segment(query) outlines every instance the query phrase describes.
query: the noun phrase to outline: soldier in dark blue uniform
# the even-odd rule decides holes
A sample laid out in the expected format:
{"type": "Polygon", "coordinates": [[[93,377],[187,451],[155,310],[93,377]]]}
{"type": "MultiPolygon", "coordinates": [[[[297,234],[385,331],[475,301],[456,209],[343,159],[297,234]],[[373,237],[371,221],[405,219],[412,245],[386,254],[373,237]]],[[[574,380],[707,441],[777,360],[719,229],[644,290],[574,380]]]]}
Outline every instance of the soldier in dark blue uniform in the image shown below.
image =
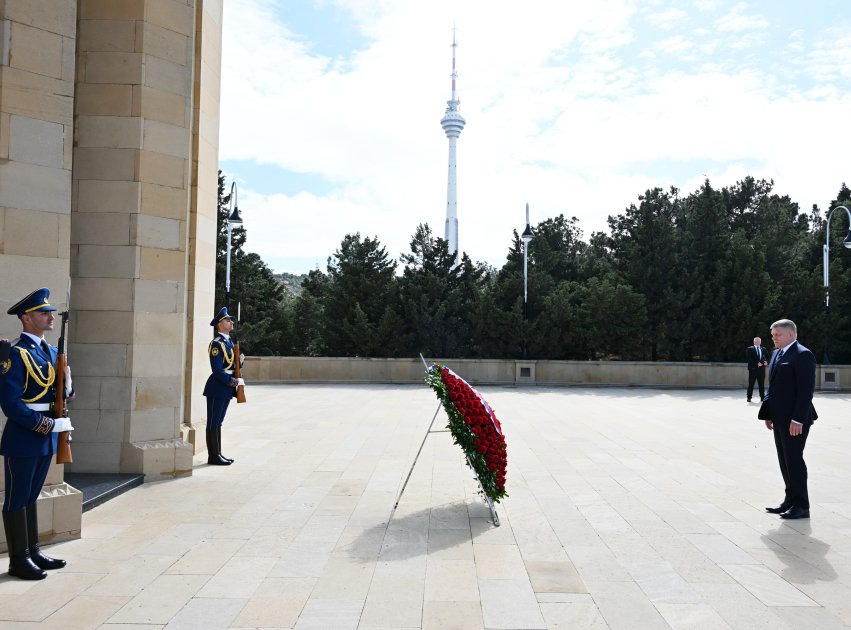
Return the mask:
{"type": "MultiPolygon", "coordinates": [[[[48,574],[44,571],[64,567],[66,561],[47,557],[39,548],[36,503],[48,472],[52,457],[57,450],[58,432],[74,430],[68,417],[52,419],[50,409],[55,397],[54,381],[57,349],[44,341],[44,333],[53,329],[55,308],[48,303],[49,290],[41,287],[7,310],[8,314],[18,316],[24,328],[20,338],[13,341],[6,357],[0,361],[0,406],[7,419],[0,443],[0,454],[4,455],[5,493],[2,513],[9,554],[9,574],[27,580],[43,579],[48,574]]],[[[66,393],[70,395],[70,371],[66,376],[66,393]]]]}
{"type": "Polygon", "coordinates": [[[244,385],[244,381],[233,376],[236,362],[241,358],[235,357],[234,345],[229,336],[234,326],[232,317],[227,313],[227,308],[223,307],[211,321],[211,325],[215,330],[213,340],[209,343],[208,351],[212,373],[206,383],[203,394],[207,399],[207,418],[206,437],[209,465],[231,465],[234,460],[223,456],[221,452],[221,429],[230,400],[237,395],[237,385],[244,385]]]}

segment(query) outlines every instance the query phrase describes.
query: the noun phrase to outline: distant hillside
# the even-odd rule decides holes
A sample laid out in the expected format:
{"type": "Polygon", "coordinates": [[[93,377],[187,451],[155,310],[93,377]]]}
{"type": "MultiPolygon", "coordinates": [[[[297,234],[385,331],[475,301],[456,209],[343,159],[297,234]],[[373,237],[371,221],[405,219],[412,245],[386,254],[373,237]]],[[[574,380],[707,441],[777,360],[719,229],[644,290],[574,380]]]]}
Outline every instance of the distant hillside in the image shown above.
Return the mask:
{"type": "Polygon", "coordinates": [[[300,295],[302,291],[301,285],[304,278],[306,278],[306,274],[293,274],[284,272],[279,274],[275,274],[276,279],[284,286],[289,293],[296,296],[300,295]]]}

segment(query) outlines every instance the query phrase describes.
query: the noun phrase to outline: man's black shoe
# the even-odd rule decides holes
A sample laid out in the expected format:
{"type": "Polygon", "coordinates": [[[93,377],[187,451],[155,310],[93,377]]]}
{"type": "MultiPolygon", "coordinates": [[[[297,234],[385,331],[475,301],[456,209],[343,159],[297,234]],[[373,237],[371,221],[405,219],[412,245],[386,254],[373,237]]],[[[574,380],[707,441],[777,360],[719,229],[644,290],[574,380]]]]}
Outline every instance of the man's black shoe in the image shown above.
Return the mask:
{"type": "Polygon", "coordinates": [[[781,514],[785,512],[791,508],[793,505],[785,502],[779,506],[774,508],[770,507],[765,508],[766,512],[773,514],[781,514]]]}
{"type": "Polygon", "coordinates": [[[749,403],[751,402],[751,398],[748,398],[747,401],[749,403]]]}
{"type": "Polygon", "coordinates": [[[808,509],[801,508],[797,506],[793,506],[786,512],[780,515],[781,519],[798,519],[809,518],[810,514],[808,509]]]}

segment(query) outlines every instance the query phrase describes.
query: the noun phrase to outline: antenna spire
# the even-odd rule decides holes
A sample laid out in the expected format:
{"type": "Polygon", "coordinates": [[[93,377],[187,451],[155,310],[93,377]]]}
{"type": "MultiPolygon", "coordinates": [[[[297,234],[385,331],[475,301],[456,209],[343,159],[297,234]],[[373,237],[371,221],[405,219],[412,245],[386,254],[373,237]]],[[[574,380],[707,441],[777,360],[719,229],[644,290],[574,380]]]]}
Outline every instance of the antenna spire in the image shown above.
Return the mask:
{"type": "Polygon", "coordinates": [[[447,207],[445,227],[445,237],[448,244],[449,253],[454,255],[458,265],[459,257],[457,199],[457,141],[466,123],[459,111],[460,102],[457,96],[457,90],[456,51],[457,47],[456,30],[453,24],[451,91],[451,100],[447,101],[446,113],[440,122],[449,142],[449,152],[447,198],[447,207]]]}

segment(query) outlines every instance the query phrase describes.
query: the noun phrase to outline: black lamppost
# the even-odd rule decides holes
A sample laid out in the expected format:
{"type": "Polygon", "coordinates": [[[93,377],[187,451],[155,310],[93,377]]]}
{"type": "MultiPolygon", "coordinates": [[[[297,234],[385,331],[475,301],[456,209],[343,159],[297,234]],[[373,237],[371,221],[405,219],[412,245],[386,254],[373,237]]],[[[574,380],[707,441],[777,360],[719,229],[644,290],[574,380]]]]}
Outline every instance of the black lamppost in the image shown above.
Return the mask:
{"type": "Polygon", "coordinates": [[[522,352],[524,361],[527,357],[526,331],[528,292],[528,246],[534,235],[530,225],[529,206],[527,202],[526,207],[526,226],[521,236],[523,243],[524,266],[523,270],[524,278],[524,287],[523,320],[523,345],[522,352]]]}
{"type": "MultiPolygon", "coordinates": [[[[829,266],[830,222],[835,211],[841,208],[845,211],[848,216],[849,222],[849,230],[847,235],[843,242],[845,248],[851,249],[851,211],[845,206],[840,205],[831,209],[827,217],[826,224],[826,239],[823,248],[823,277],[825,293],[825,298],[826,314],[829,314],[830,302],[829,287],[829,266]]],[[[825,347],[823,360],[823,364],[830,365],[827,349],[827,341],[825,341],[825,347]]]]}
{"type": "Polygon", "coordinates": [[[243,221],[238,208],[236,182],[232,182],[231,191],[229,201],[229,215],[227,221],[227,240],[226,263],[225,294],[225,306],[229,307],[230,282],[231,268],[231,239],[233,227],[243,225],[243,221]]]}

